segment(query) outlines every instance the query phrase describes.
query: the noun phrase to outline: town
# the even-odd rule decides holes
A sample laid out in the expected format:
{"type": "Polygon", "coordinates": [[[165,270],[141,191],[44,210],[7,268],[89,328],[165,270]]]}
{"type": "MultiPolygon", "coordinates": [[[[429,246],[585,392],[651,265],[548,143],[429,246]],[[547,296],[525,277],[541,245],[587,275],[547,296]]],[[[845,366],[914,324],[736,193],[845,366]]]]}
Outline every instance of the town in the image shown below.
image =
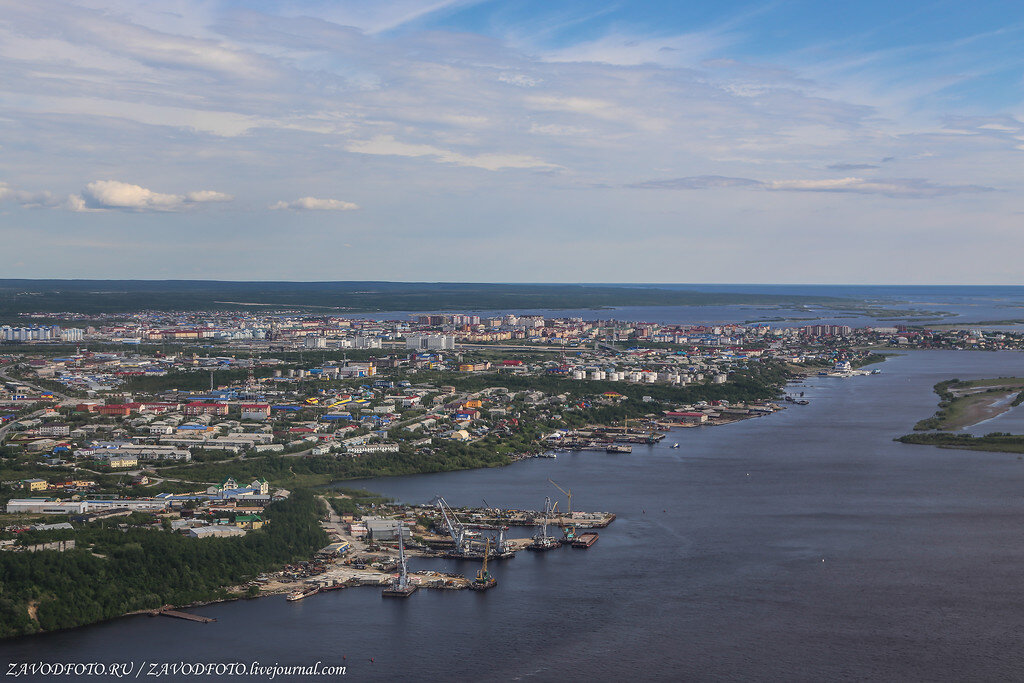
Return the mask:
{"type": "MultiPolygon", "coordinates": [[[[19,490],[53,499],[47,509],[97,507],[96,495],[136,498],[135,505],[161,506],[159,494],[190,493],[190,482],[216,485],[228,475],[291,484],[256,466],[261,461],[331,457],[339,462],[417,456],[425,459],[475,455],[485,464],[497,464],[562,448],[593,449],[660,439],[668,427],[718,424],[773,413],[786,372],[854,373],[877,350],[912,348],[1017,348],[1024,339],[1006,332],[908,330],[903,327],[853,329],[835,324],[776,329],[767,325],[680,326],[533,316],[419,315],[408,321],[380,321],[283,313],[258,316],[223,313],[139,314],[84,327],[56,326],[0,327],[8,352],[0,345],[0,444],[10,472],[24,469],[36,475],[2,482],[6,500],[19,490]],[[57,502],[68,495],[83,498],[74,504],[57,502]]],[[[7,512],[42,512],[42,503],[13,499],[7,512]]],[[[376,473],[363,467],[339,468],[339,478],[376,473]]]]}
{"type": "Polygon", "coordinates": [[[500,466],[526,458],[592,451],[632,458],[636,447],[660,442],[677,428],[708,428],[766,416],[806,400],[784,393],[787,383],[812,373],[844,378],[879,372],[865,367],[902,348],[1013,348],[1023,340],[1014,334],[832,325],[775,328],[766,324],[676,325],[511,315],[432,314],[385,321],[278,311],[256,315],[244,312],[142,313],[126,316],[47,315],[42,323],[0,327],[0,437],[2,516],[0,551],[12,553],[99,547],[89,539],[103,529],[154,530],[187,539],[217,539],[235,544],[293,524],[306,529],[305,544],[271,562],[269,555],[252,557],[253,573],[226,590],[220,576],[202,596],[245,597],[285,593],[292,599],[355,585],[385,586],[385,595],[404,597],[419,587],[483,589],[494,584],[485,566],[476,578],[406,568],[407,558],[444,557],[494,562],[524,549],[590,545],[615,515],[572,511],[571,483],[551,484],[566,496],[561,512],[548,500],[534,512],[452,509],[443,502],[424,510],[325,485],[351,478],[500,466]],[[275,521],[273,511],[287,500],[307,512],[311,520],[275,521]],[[504,533],[511,525],[536,527],[532,536],[511,538],[504,533]]]}

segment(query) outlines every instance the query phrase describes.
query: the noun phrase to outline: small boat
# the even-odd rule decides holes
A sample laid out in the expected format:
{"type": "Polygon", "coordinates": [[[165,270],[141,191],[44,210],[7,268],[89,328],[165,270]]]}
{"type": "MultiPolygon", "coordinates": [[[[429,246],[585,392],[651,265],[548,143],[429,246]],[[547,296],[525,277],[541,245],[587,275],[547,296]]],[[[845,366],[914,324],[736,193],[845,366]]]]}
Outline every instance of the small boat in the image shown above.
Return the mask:
{"type": "Polygon", "coordinates": [[[670,447],[673,449],[678,449],[680,446],[678,442],[676,443],[672,443],[674,444],[670,447]]]}
{"type": "Polygon", "coordinates": [[[287,601],[297,601],[318,593],[320,591],[320,587],[314,587],[303,590],[297,590],[288,594],[287,601]]]}

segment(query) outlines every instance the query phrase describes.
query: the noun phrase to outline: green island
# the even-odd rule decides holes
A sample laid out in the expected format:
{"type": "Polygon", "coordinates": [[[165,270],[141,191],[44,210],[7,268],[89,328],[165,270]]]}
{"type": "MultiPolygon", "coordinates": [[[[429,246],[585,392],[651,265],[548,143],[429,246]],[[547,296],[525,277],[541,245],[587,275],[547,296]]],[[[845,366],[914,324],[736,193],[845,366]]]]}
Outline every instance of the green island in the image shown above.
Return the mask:
{"type": "Polygon", "coordinates": [[[937,383],[933,389],[939,397],[938,407],[934,415],[919,421],[914,427],[915,432],[896,438],[898,442],[960,449],[999,452],[1024,453],[1024,435],[1015,435],[1003,432],[993,432],[980,437],[955,431],[994,417],[1024,402],[1024,378],[1004,377],[963,381],[959,379],[951,379],[937,383]]]}

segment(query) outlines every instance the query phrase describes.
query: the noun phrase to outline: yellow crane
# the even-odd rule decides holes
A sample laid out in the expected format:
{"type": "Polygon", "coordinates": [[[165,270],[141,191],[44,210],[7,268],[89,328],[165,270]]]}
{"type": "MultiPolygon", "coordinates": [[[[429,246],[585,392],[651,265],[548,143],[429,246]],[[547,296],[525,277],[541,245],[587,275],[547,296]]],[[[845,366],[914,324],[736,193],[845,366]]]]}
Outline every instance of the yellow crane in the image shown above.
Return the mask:
{"type": "Polygon", "coordinates": [[[572,507],[571,503],[572,497],[571,489],[569,490],[564,489],[552,480],[549,477],[548,481],[567,497],[568,501],[568,506],[567,513],[571,519],[572,513],[572,507]]]}
{"type": "Polygon", "coordinates": [[[485,582],[490,579],[487,569],[488,560],[490,545],[490,537],[486,541],[485,550],[483,559],[482,568],[477,572],[476,579],[477,582],[485,582]]]}

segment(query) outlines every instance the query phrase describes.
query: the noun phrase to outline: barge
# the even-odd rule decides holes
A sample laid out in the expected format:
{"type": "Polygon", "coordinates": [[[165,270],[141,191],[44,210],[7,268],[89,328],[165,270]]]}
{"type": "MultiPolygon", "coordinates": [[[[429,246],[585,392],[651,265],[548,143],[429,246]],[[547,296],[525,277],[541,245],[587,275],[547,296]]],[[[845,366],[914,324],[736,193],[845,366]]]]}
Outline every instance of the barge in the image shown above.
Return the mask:
{"type": "Polygon", "coordinates": [[[594,532],[587,532],[575,537],[571,542],[572,547],[581,548],[589,548],[595,543],[596,543],[599,537],[598,533],[594,532]]]}

